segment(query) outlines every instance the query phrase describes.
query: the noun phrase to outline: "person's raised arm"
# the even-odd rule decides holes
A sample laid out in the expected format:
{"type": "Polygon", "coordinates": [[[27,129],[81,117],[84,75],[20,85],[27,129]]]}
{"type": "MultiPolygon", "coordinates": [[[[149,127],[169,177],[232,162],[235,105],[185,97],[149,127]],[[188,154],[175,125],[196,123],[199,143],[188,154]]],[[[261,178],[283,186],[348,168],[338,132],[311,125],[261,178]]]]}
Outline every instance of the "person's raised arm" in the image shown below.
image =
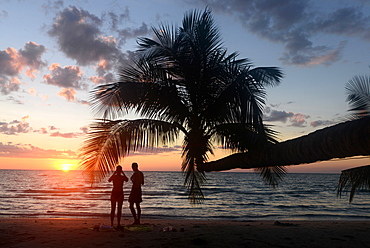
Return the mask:
{"type": "Polygon", "coordinates": [[[108,179],[108,182],[111,182],[112,181],[114,176],[115,176],[116,172],[117,171],[115,171],[112,176],[108,179]]]}

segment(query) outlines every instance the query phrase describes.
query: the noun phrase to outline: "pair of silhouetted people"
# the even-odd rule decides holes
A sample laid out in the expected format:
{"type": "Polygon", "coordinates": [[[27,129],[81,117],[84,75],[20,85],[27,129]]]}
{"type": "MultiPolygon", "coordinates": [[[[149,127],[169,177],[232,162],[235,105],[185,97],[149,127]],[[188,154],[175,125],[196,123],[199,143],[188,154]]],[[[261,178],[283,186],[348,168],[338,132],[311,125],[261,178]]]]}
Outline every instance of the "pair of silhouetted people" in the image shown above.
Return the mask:
{"type": "MultiPolygon", "coordinates": [[[[111,194],[111,211],[110,215],[111,221],[111,226],[113,226],[114,219],[115,213],[116,205],[118,205],[117,216],[117,228],[121,227],[120,223],[121,219],[122,211],[122,207],[124,199],[123,186],[124,182],[128,182],[128,179],[124,173],[121,166],[117,166],[115,171],[113,175],[109,178],[108,182],[113,182],[113,188],[111,194]]],[[[132,184],[132,188],[129,197],[129,204],[130,210],[134,218],[134,224],[140,225],[141,211],[140,203],[142,202],[142,198],[141,185],[144,185],[144,176],[142,172],[138,170],[138,163],[132,163],[132,169],[134,173],[131,177],[132,184]],[[135,212],[134,203],[136,206],[136,210],[135,212]]]]}

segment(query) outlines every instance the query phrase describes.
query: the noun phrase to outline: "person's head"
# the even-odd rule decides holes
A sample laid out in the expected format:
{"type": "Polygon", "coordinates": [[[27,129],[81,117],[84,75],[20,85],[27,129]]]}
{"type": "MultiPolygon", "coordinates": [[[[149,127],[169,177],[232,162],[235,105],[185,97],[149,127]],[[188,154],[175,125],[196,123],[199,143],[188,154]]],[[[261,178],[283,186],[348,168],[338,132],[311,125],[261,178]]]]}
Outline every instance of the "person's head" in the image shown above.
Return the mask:
{"type": "Polygon", "coordinates": [[[117,173],[118,172],[122,172],[122,166],[118,165],[116,168],[117,173]]]}
{"type": "Polygon", "coordinates": [[[133,164],[132,162],[132,168],[134,171],[138,170],[138,165],[135,161],[133,164]]]}

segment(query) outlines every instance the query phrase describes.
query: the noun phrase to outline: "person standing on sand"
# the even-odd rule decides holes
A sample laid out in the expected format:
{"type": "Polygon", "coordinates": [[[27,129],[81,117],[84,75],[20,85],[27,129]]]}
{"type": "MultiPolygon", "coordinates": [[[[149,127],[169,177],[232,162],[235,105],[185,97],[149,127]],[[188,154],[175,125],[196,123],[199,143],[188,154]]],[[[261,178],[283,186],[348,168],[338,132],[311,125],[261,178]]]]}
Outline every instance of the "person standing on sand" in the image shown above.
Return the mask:
{"type": "Polygon", "coordinates": [[[111,200],[111,211],[110,216],[111,222],[111,226],[114,226],[113,225],[115,214],[116,205],[118,205],[117,214],[117,229],[121,228],[120,222],[121,220],[122,211],[122,207],[124,199],[123,186],[124,182],[128,182],[128,179],[124,173],[122,169],[122,166],[118,165],[114,174],[110,177],[108,181],[111,182],[113,181],[113,187],[110,200],[111,200]]]}
{"type": "Polygon", "coordinates": [[[133,164],[132,162],[132,169],[134,172],[132,176],[131,175],[132,187],[129,197],[129,206],[132,214],[134,218],[134,225],[140,225],[141,211],[140,203],[142,202],[142,196],[141,185],[144,185],[144,176],[142,172],[138,170],[138,164],[134,162],[133,164]],[[134,203],[135,203],[137,211],[137,213],[135,212],[134,203]]]}

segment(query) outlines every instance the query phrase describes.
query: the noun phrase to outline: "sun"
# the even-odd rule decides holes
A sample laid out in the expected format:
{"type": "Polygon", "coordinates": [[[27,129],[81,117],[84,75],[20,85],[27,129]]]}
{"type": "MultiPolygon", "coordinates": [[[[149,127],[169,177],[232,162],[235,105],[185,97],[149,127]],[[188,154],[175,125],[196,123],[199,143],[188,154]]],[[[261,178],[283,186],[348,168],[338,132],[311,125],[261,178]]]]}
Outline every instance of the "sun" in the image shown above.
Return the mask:
{"type": "Polygon", "coordinates": [[[69,171],[70,169],[71,171],[71,167],[75,166],[72,164],[61,164],[61,170],[63,170],[65,172],[69,171]]]}

